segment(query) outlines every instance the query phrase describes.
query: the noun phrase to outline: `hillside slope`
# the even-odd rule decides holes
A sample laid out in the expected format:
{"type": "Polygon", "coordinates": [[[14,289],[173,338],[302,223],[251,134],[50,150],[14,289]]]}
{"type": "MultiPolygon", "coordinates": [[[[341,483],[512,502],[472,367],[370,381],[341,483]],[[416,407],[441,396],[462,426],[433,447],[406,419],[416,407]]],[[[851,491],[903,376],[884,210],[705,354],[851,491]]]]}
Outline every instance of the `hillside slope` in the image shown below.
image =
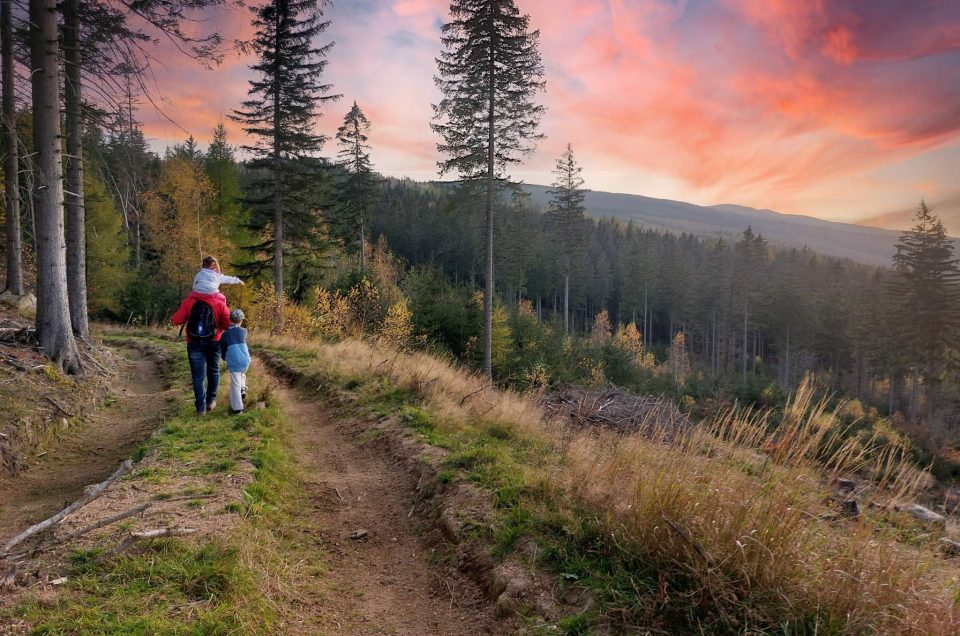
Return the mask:
{"type": "MultiPolygon", "coordinates": [[[[705,237],[736,238],[749,224],[755,232],[763,234],[771,243],[789,246],[806,247],[826,255],[845,258],[872,265],[889,266],[899,235],[897,231],[829,221],[806,216],[782,214],[772,211],[733,205],[701,206],[683,202],[626,194],[589,191],[585,201],[588,214],[596,218],[610,217],[627,221],[633,221],[645,227],[676,233],[686,232],[705,237]]],[[[524,189],[539,204],[546,206],[550,200],[549,187],[537,185],[524,185],[524,189]]]]}

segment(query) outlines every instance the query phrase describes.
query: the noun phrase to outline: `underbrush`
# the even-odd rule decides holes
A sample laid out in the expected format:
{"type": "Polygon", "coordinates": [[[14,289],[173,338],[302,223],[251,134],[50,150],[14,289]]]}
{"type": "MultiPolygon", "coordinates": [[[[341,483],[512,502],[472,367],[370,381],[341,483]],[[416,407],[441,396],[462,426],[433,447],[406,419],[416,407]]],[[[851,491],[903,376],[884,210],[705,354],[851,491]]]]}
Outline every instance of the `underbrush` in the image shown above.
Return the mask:
{"type": "Polygon", "coordinates": [[[728,409],[685,432],[649,426],[653,433],[625,435],[601,429],[582,429],[547,419],[534,401],[516,392],[491,389],[480,378],[423,353],[399,353],[352,340],[329,345],[278,339],[263,341],[304,373],[311,388],[331,384],[356,394],[358,406],[398,418],[419,432],[425,441],[449,450],[440,479],[473,481],[491,491],[498,510],[493,529],[478,528],[501,559],[514,552],[525,539],[537,542],[536,560],[555,571],[558,587],[588,588],[599,603],[589,614],[568,618],[562,627],[571,633],[581,633],[597,622],[674,633],[831,634],[955,634],[960,628],[954,570],[933,552],[939,531],[878,508],[855,519],[842,517],[830,501],[832,477],[859,474],[877,501],[908,499],[923,474],[909,461],[907,450],[882,440],[848,435],[839,418],[804,386],[773,422],[770,412],[728,409]]]}
{"type": "MultiPolygon", "coordinates": [[[[52,600],[46,595],[30,598],[0,619],[25,619],[35,634],[243,634],[284,633],[283,622],[289,618],[300,582],[319,570],[315,545],[307,553],[308,529],[301,527],[295,515],[302,503],[293,468],[283,446],[284,429],[277,405],[271,403],[271,388],[252,369],[249,404],[263,402],[264,408],[250,410],[238,416],[230,416],[223,407],[201,419],[194,417],[186,359],[181,345],[145,336],[139,341],[174,352],[173,385],[182,387],[180,415],[171,418],[132,455],[137,462],[127,479],[151,485],[155,500],[197,498],[184,502],[185,518],[178,523],[190,527],[190,509],[198,509],[240,463],[253,464],[252,481],[243,488],[240,500],[227,503],[216,515],[224,515],[224,521],[213,524],[214,530],[192,537],[147,540],[114,557],[98,547],[71,553],[65,574],[67,581],[52,600]],[[207,486],[168,492],[183,477],[207,486]],[[148,457],[147,468],[138,463],[148,457]]],[[[115,339],[129,343],[131,336],[123,335],[115,339]]]]}

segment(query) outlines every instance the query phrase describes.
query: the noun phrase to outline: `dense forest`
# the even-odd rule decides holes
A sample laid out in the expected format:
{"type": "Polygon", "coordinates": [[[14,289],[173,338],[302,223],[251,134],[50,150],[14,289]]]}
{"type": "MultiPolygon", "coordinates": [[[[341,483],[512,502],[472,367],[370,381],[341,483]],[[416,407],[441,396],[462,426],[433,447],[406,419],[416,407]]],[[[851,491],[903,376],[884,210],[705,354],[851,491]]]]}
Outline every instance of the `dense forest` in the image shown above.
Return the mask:
{"type": "MultiPolygon", "coordinates": [[[[215,253],[250,284],[227,292],[235,304],[290,303],[290,310],[254,311],[256,329],[339,335],[331,324],[356,324],[371,334],[389,327],[416,345],[443,351],[514,386],[612,383],[702,403],[713,398],[776,405],[810,373],[827,389],[858,398],[879,410],[946,431],[958,420],[957,344],[959,271],[945,229],[923,202],[886,269],[822,256],[807,249],[773,247],[747,226],[737,241],[668,234],[608,219],[592,218],[583,204],[586,187],[572,146],[557,161],[550,206],[539,210],[507,175],[539,139],[537,96],[544,84],[537,34],[510,2],[489,25],[472,21],[473,3],[455,3],[442,37],[437,82],[443,98],[434,108],[441,172],[456,179],[425,184],[379,176],[371,160],[370,121],[355,100],[349,109],[322,79],[330,43],[320,45],[330,24],[315,1],[268,3],[253,10],[256,37],[244,46],[256,56],[249,96],[231,115],[246,138],[230,140],[224,124],[215,128],[208,143],[191,137],[157,155],[137,120],[138,108],[150,108],[149,40],[160,32],[180,43],[185,63],[215,65],[224,46],[216,32],[198,35],[188,11],[206,3],[146,3],[145,19],[130,23],[122,2],[74,15],[75,6],[29,7],[55,15],[63,50],[29,41],[24,6],[4,0],[4,80],[7,288],[16,295],[35,282],[41,306],[66,307],[61,297],[44,296],[46,273],[68,282],[70,333],[86,338],[86,316],[129,323],[163,324],[186,291],[202,255],[215,253]],[[61,119],[40,119],[38,78],[34,77],[31,106],[26,98],[26,51],[59,60],[52,79],[64,109],[65,161],[42,152],[48,126],[59,140],[61,119]],[[474,69],[466,35],[477,29],[511,34],[500,79],[474,69]],[[50,236],[50,205],[63,204],[59,219],[66,218],[65,252],[44,255],[50,236]],[[40,187],[63,171],[65,200],[45,201],[40,187]],[[343,116],[334,140],[313,130],[318,115],[343,116]],[[107,83],[91,81],[97,64],[110,69],[107,83]],[[492,114],[486,124],[463,114],[471,109],[492,114]],[[87,39],[82,47],[73,39],[78,29],[87,39]],[[354,313],[353,319],[330,317],[338,311],[354,313]]],[[[75,369],[63,332],[44,346],[53,356],[75,369]]],[[[58,332],[41,307],[37,325],[40,336],[58,332]]]]}

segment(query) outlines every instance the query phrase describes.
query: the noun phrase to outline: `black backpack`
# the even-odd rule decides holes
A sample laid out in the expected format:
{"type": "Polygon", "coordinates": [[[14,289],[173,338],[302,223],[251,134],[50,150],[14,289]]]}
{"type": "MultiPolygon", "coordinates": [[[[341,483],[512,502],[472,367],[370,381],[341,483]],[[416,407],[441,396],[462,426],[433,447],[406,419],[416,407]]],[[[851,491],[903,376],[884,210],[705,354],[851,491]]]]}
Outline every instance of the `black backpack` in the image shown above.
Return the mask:
{"type": "Polygon", "coordinates": [[[187,322],[187,332],[189,337],[194,340],[203,341],[208,341],[213,339],[216,333],[216,323],[212,307],[207,303],[200,300],[196,300],[191,309],[189,318],[187,322]]]}

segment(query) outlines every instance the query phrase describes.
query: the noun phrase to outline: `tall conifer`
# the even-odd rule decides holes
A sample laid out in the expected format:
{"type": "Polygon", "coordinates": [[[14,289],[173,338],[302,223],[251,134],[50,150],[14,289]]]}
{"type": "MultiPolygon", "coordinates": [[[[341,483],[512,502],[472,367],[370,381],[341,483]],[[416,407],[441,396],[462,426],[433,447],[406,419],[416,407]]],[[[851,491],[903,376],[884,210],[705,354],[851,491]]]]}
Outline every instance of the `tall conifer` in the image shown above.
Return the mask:
{"type": "Polygon", "coordinates": [[[322,83],[321,78],[332,43],[317,47],[313,42],[329,28],[330,22],[322,19],[327,0],[270,0],[254,10],[256,34],[251,47],[260,59],[250,67],[258,74],[250,82],[249,97],[233,115],[253,141],[243,148],[255,155],[250,165],[257,177],[252,185],[250,202],[255,215],[251,222],[272,227],[272,237],[258,247],[271,252],[275,289],[278,296],[284,291],[284,241],[309,239],[316,226],[316,203],[309,198],[312,190],[306,182],[317,173],[317,155],[327,138],[314,130],[322,104],[341,97],[330,93],[331,85],[322,83]]]}
{"type": "Polygon", "coordinates": [[[583,255],[585,233],[583,223],[585,210],[583,205],[586,193],[583,188],[582,168],[576,161],[570,143],[567,148],[557,160],[554,172],[555,177],[548,216],[558,252],[559,262],[564,279],[564,331],[569,334],[569,315],[570,281],[571,272],[579,258],[583,255]]]}
{"type": "Polygon", "coordinates": [[[493,251],[494,209],[497,192],[496,183],[507,178],[506,168],[531,152],[542,135],[537,133],[544,107],[535,103],[534,98],[544,86],[544,71],[539,50],[539,31],[529,31],[529,16],[521,14],[513,0],[453,0],[450,5],[450,21],[443,25],[441,39],[444,49],[437,60],[438,72],[435,81],[444,98],[434,105],[433,129],[443,138],[437,147],[448,158],[439,163],[441,174],[455,172],[467,181],[478,181],[485,186],[483,195],[486,208],[484,322],[484,373],[491,378],[494,284],[493,251]]]}
{"type": "Polygon", "coordinates": [[[339,165],[346,174],[338,188],[336,207],[341,221],[350,229],[346,234],[357,237],[361,272],[365,271],[365,226],[376,188],[370,157],[370,147],[368,143],[368,133],[372,125],[355,101],[337,132],[339,165]]]}
{"type": "Polygon", "coordinates": [[[918,416],[918,384],[922,376],[928,388],[928,409],[932,408],[936,389],[951,349],[959,343],[960,320],[957,313],[960,296],[960,266],[953,252],[953,245],[942,223],[922,200],[914,218],[914,227],[902,234],[893,260],[897,276],[892,282],[890,289],[902,320],[900,327],[902,342],[913,370],[913,396],[911,400],[911,417],[918,416]]]}

